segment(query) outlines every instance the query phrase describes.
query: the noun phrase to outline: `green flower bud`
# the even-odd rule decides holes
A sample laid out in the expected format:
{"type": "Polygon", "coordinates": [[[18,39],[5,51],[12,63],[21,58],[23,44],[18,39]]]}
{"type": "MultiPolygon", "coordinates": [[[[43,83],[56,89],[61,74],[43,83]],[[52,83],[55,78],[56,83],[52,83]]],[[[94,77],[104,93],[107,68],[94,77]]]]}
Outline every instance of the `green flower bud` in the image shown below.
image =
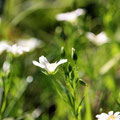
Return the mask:
{"type": "Polygon", "coordinates": [[[75,62],[77,59],[77,55],[74,48],[72,48],[72,58],[75,62]]]}
{"type": "Polygon", "coordinates": [[[79,79],[79,83],[83,86],[87,86],[87,85],[83,80],[79,79]]]}
{"type": "Polygon", "coordinates": [[[72,70],[72,65],[71,67],[70,62],[68,66],[68,71],[71,72],[72,70]]]}
{"type": "Polygon", "coordinates": [[[71,80],[75,79],[74,78],[74,71],[72,71],[71,74],[71,80]]]}
{"type": "Polygon", "coordinates": [[[63,46],[61,48],[61,58],[64,58],[65,56],[65,50],[63,46]]]}
{"type": "Polygon", "coordinates": [[[66,70],[65,72],[65,77],[68,78],[69,76],[69,74],[66,70]]]}

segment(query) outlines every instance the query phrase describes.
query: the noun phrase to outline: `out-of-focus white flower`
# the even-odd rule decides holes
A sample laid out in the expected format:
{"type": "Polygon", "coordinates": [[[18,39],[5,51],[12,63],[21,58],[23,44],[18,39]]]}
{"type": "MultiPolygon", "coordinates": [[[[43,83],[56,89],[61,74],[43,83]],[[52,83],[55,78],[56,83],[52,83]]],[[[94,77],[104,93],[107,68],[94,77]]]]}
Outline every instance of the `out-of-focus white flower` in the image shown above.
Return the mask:
{"type": "Polygon", "coordinates": [[[8,72],[10,69],[10,63],[6,61],[3,63],[3,70],[4,72],[8,72]]]}
{"type": "Polygon", "coordinates": [[[26,79],[27,82],[30,83],[33,81],[33,77],[32,76],[28,76],[26,79]]]}
{"type": "Polygon", "coordinates": [[[67,62],[67,59],[62,59],[58,62],[53,63],[49,63],[47,59],[45,58],[47,57],[42,56],[40,57],[39,58],[39,62],[35,61],[33,61],[33,63],[34,65],[46,70],[48,73],[49,74],[53,74],[54,73],[56,69],[59,65],[67,62]]]}
{"type": "Polygon", "coordinates": [[[65,13],[61,13],[56,15],[56,19],[59,21],[65,21],[74,22],[72,21],[76,20],[77,17],[83,15],[85,12],[85,10],[78,8],[80,9],[78,9],[74,11],[65,13]]]}
{"type": "Polygon", "coordinates": [[[5,51],[9,52],[15,55],[20,55],[24,53],[25,52],[29,52],[30,50],[30,48],[26,46],[26,47],[15,44],[11,45],[5,41],[1,41],[0,44],[0,54],[4,52],[5,51]]]}
{"type": "Polygon", "coordinates": [[[9,45],[6,43],[8,42],[2,41],[0,43],[0,54],[4,52],[4,51],[8,49],[9,45]]]}
{"type": "Polygon", "coordinates": [[[28,47],[31,51],[32,50],[38,47],[42,47],[43,45],[43,43],[41,42],[42,41],[35,38],[31,38],[31,39],[26,40],[28,39],[24,40],[17,41],[19,42],[17,44],[24,47],[28,47]]]}
{"type": "Polygon", "coordinates": [[[29,52],[29,48],[27,47],[18,46],[15,44],[13,45],[8,47],[7,51],[10,52],[15,55],[20,55],[24,53],[25,52],[29,52]]]}
{"type": "Polygon", "coordinates": [[[105,32],[102,32],[97,35],[96,35],[93,33],[92,32],[88,32],[86,36],[90,41],[99,46],[103,44],[108,42],[109,40],[109,39],[106,34],[105,32]]]}
{"type": "Polygon", "coordinates": [[[41,114],[42,113],[41,109],[38,108],[36,109],[32,112],[32,117],[34,118],[38,118],[41,114]]]}
{"type": "Polygon", "coordinates": [[[120,112],[117,112],[113,114],[113,111],[110,111],[108,114],[104,113],[102,113],[98,115],[96,115],[96,118],[99,120],[120,120],[120,112]]]}

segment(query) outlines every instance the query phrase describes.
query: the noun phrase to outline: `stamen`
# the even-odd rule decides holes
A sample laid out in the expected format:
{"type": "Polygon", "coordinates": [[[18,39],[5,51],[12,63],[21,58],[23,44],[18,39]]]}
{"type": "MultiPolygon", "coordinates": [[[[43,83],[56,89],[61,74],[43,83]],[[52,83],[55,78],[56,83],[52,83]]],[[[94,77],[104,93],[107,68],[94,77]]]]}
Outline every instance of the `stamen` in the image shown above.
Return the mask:
{"type": "Polygon", "coordinates": [[[110,120],[115,120],[115,119],[114,115],[112,115],[107,119],[110,120]]]}

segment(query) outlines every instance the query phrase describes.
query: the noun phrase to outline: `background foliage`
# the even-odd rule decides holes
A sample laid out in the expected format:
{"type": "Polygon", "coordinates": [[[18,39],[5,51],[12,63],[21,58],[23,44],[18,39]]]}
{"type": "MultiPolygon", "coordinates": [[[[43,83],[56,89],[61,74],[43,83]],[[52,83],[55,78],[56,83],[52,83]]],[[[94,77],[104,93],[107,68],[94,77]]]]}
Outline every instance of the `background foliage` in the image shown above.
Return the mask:
{"type": "MultiPolygon", "coordinates": [[[[8,98],[7,105],[5,110],[4,117],[5,117],[17,120],[21,119],[28,120],[50,120],[48,119],[57,120],[66,120],[70,119],[72,120],[72,116],[67,105],[60,99],[52,84],[50,79],[40,71],[40,69],[32,65],[32,60],[38,60],[39,56],[44,55],[52,62],[60,59],[60,52],[61,46],[64,46],[66,51],[68,55],[67,58],[70,59],[71,49],[73,46],[76,50],[78,57],[79,76],[87,83],[88,87],[88,92],[82,105],[82,120],[94,120],[96,114],[104,111],[106,112],[111,110],[118,111],[120,110],[120,86],[119,88],[120,82],[120,23],[120,0],[0,0],[0,16],[2,20],[0,18],[0,40],[12,41],[14,43],[18,41],[18,39],[36,37],[44,42],[44,47],[38,48],[30,53],[26,53],[19,57],[14,58],[12,62],[12,76],[11,91],[8,98]],[[63,12],[71,11],[76,9],[81,8],[85,9],[86,13],[84,16],[80,16],[77,20],[77,24],[73,24],[68,22],[60,22],[56,20],[56,14],[63,12]],[[90,31],[96,34],[100,33],[101,31],[105,31],[110,40],[108,43],[98,46],[88,40],[85,35],[85,33],[90,31]],[[33,76],[33,83],[26,82],[26,78],[30,75],[33,76]]],[[[2,71],[2,65],[6,58],[6,53],[0,55],[0,68],[2,71]]],[[[54,76],[62,81],[63,81],[62,72],[59,72],[54,76]]],[[[79,91],[81,95],[82,95],[85,88],[79,86],[79,91]]]]}

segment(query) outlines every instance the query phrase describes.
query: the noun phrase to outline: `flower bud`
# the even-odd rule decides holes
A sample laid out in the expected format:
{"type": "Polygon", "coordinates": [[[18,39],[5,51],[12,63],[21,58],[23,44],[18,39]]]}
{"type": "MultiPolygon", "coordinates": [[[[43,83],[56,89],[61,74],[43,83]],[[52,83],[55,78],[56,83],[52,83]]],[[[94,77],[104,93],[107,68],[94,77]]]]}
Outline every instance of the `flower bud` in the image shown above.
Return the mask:
{"type": "Polygon", "coordinates": [[[5,61],[3,65],[3,70],[5,73],[9,71],[10,69],[10,63],[6,61],[5,61]]]}
{"type": "Polygon", "coordinates": [[[71,80],[75,79],[74,78],[74,71],[72,71],[71,74],[71,80]]]}
{"type": "Polygon", "coordinates": [[[72,70],[72,65],[71,67],[70,62],[68,66],[68,71],[71,72],[72,70]]]}
{"type": "Polygon", "coordinates": [[[65,50],[63,46],[61,48],[61,58],[64,58],[65,56],[65,50]]]}
{"type": "Polygon", "coordinates": [[[75,62],[77,59],[77,55],[74,48],[72,48],[72,58],[75,62]]]}
{"type": "Polygon", "coordinates": [[[79,83],[83,86],[87,86],[87,85],[83,80],[79,79],[79,83]]]}
{"type": "Polygon", "coordinates": [[[61,33],[61,37],[62,37],[64,41],[68,38],[67,37],[63,29],[62,29],[61,33]]]}
{"type": "Polygon", "coordinates": [[[69,72],[65,71],[65,77],[68,78],[69,76],[69,72]]]}

